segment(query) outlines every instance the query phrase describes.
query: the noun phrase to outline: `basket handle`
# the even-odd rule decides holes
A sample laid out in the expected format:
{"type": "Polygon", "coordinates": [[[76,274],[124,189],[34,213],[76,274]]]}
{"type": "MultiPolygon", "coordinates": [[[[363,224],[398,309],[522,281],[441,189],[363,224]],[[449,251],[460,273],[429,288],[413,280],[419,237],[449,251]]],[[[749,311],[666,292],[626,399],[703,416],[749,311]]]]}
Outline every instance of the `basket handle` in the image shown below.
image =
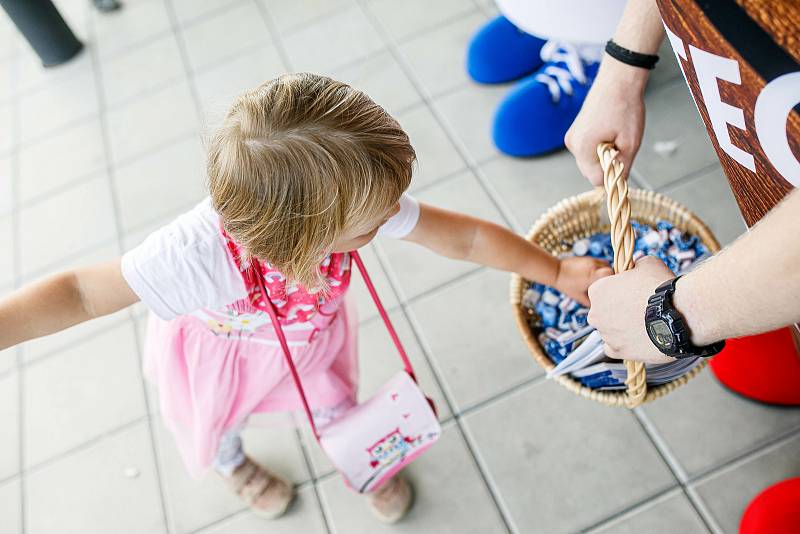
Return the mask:
{"type": "MultiPolygon", "coordinates": [[[[598,145],[597,152],[603,172],[608,214],[611,226],[610,231],[612,245],[614,253],[614,273],[620,273],[633,268],[633,255],[635,243],[635,234],[630,222],[631,209],[628,194],[627,176],[624,172],[624,166],[617,158],[619,151],[612,143],[602,143],[598,145]]],[[[627,371],[626,389],[626,404],[630,409],[642,404],[647,393],[646,374],[645,366],[643,362],[624,360],[627,371]]]]}

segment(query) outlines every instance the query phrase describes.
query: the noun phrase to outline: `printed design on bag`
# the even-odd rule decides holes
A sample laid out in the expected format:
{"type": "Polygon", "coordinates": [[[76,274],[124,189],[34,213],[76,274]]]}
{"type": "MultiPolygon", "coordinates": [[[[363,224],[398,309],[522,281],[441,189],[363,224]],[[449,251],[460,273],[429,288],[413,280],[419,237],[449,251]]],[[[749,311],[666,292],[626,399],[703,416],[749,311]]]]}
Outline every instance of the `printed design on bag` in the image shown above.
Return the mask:
{"type": "Polygon", "coordinates": [[[411,437],[405,436],[401,433],[399,428],[397,428],[371,446],[367,450],[371,457],[370,466],[374,469],[381,469],[402,460],[413,448],[419,438],[415,439],[411,437]]]}

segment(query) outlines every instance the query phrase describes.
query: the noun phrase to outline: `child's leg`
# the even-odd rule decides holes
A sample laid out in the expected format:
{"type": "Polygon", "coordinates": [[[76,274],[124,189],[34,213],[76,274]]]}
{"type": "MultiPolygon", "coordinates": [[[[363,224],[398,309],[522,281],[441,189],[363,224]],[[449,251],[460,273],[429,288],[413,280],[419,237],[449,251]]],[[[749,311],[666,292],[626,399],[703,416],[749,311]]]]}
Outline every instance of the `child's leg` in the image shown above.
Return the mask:
{"type": "Polygon", "coordinates": [[[214,468],[224,479],[229,488],[246,502],[256,514],[269,519],[277,518],[285,512],[294,497],[293,487],[290,483],[267,470],[248,457],[243,451],[241,436],[241,427],[237,427],[228,430],[221,438],[218,451],[213,463],[214,468]]]}

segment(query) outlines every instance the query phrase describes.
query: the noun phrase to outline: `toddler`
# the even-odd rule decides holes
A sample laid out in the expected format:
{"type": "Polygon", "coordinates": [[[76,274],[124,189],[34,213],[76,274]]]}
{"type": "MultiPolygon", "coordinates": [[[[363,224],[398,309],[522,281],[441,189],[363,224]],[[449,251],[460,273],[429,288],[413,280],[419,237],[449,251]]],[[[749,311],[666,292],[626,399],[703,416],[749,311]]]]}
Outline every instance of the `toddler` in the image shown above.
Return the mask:
{"type": "MultiPolygon", "coordinates": [[[[586,305],[590,282],[611,272],[603,263],[587,258],[558,259],[510,231],[493,223],[419,203],[407,193],[416,154],[400,125],[368,96],[342,83],[310,73],[281,76],[239,96],[210,144],[207,168],[209,198],[151,235],[143,243],[114,261],[60,273],[29,285],[0,301],[0,349],[120,310],[142,300],[151,311],[144,353],[145,376],[158,386],[160,410],[190,472],[197,477],[211,466],[256,513],[272,519],[283,514],[293,498],[292,484],[244,455],[239,434],[249,415],[260,412],[293,411],[302,408],[268,315],[252,305],[258,292],[247,273],[253,261],[264,275],[268,296],[276,308],[317,421],[331,420],[354,404],[357,390],[356,319],[345,295],[351,278],[350,252],[370,242],[377,234],[412,241],[443,255],[510,271],[555,287],[586,305]]],[[[367,498],[378,518],[391,523],[404,515],[412,500],[412,489],[403,477],[397,476],[367,498]]]]}

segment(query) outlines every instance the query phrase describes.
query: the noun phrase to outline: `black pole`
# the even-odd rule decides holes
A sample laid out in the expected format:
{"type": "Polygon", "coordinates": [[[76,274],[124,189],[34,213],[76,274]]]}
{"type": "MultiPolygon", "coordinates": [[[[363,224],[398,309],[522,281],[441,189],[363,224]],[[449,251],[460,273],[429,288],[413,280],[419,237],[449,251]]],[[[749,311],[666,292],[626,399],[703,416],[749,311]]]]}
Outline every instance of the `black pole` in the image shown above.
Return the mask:
{"type": "Polygon", "coordinates": [[[48,67],[58,65],[67,61],[73,57],[82,49],[83,45],[77,38],[66,23],[56,8],[50,0],[0,0],[0,4],[39,56],[44,66],[48,67]]]}

